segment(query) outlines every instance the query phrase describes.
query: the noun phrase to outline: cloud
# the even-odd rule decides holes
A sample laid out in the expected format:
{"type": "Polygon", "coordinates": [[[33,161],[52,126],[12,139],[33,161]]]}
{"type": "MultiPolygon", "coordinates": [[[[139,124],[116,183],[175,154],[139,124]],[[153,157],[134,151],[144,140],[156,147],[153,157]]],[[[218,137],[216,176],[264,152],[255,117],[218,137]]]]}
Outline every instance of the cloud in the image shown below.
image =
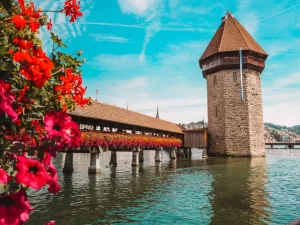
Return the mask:
{"type": "MultiPolygon", "coordinates": [[[[51,2],[52,1],[37,0],[33,0],[36,6],[44,10],[49,11],[57,11],[55,12],[50,12],[46,13],[49,19],[51,18],[53,25],[51,31],[56,34],[66,43],[67,43],[72,39],[76,38],[77,36],[81,36],[81,32],[85,30],[85,26],[78,23],[78,21],[71,23],[69,22],[69,18],[63,13],[58,12],[64,4],[65,0],[59,0],[51,2]]],[[[52,43],[50,39],[50,33],[44,28],[42,28],[39,36],[43,43],[44,48],[45,48],[47,53],[51,52],[52,48],[52,43]]],[[[78,20],[83,22],[87,19],[88,13],[87,7],[89,9],[93,7],[91,0],[86,0],[81,3],[81,11],[83,12],[84,16],[78,20]]]]}
{"type": "Polygon", "coordinates": [[[147,61],[140,61],[138,54],[115,55],[109,54],[102,54],[94,58],[94,65],[101,69],[101,75],[85,78],[86,85],[89,86],[88,93],[95,97],[94,92],[95,88],[99,89],[99,100],[111,104],[126,108],[126,101],[129,105],[129,109],[155,117],[157,101],[159,103],[160,117],[164,119],[178,123],[198,121],[207,115],[206,108],[206,82],[201,75],[201,71],[198,65],[198,59],[205,46],[200,41],[190,41],[182,43],[177,43],[173,45],[168,45],[164,51],[152,56],[147,55],[147,61]],[[94,88],[92,91],[89,87],[94,88]]]}
{"type": "Polygon", "coordinates": [[[160,0],[118,0],[118,2],[122,12],[125,13],[134,14],[142,17],[145,16],[151,12],[149,11],[153,11],[153,9],[157,6],[155,5],[161,2],[160,0]]]}
{"type": "Polygon", "coordinates": [[[142,61],[145,61],[145,55],[148,44],[151,38],[153,38],[156,33],[159,32],[160,28],[160,21],[154,21],[148,26],[146,30],[146,34],[143,43],[142,48],[139,59],[142,61]]]}
{"type": "MultiPolygon", "coordinates": [[[[168,26],[160,25],[160,27],[159,31],[165,31],[184,32],[196,32],[194,31],[203,32],[216,32],[214,31],[216,30],[199,27],[184,26],[184,24],[177,24],[182,26],[168,26]]],[[[75,24],[90,25],[96,25],[103,26],[116,27],[127,28],[140,29],[144,29],[146,30],[148,26],[144,24],[126,24],[114,23],[96,22],[79,22],[75,24]]]]}
{"type": "Polygon", "coordinates": [[[263,90],[263,98],[264,120],[267,122],[271,122],[282,125],[292,126],[300,123],[300,117],[298,116],[300,113],[299,98],[300,100],[300,92],[298,87],[300,82],[300,73],[298,72],[293,74],[288,75],[284,74],[284,75],[274,80],[273,82],[267,83],[267,86],[263,87],[262,92],[263,90]]]}
{"type": "Polygon", "coordinates": [[[256,31],[258,30],[259,22],[258,17],[256,12],[253,11],[251,12],[241,14],[244,15],[240,17],[240,22],[251,35],[255,35],[256,31]]]}
{"type": "Polygon", "coordinates": [[[283,87],[287,87],[294,84],[299,84],[300,82],[300,72],[293,74],[286,76],[287,75],[280,77],[282,78],[275,79],[272,84],[271,88],[276,89],[281,89],[283,87]]]}
{"type": "Polygon", "coordinates": [[[147,48],[148,45],[150,41],[161,28],[161,16],[164,9],[164,2],[161,0],[118,0],[118,2],[122,12],[126,14],[134,14],[144,19],[145,21],[146,27],[146,31],[139,58],[140,61],[145,61],[145,55],[147,48]]]}
{"type": "Polygon", "coordinates": [[[278,15],[283,13],[296,7],[300,6],[300,2],[299,4],[294,5],[285,9],[275,13],[269,16],[264,18],[265,19],[263,19],[258,22],[263,22],[278,15]]]}
{"type": "Polygon", "coordinates": [[[90,34],[88,35],[92,37],[97,41],[102,42],[106,42],[123,43],[128,43],[129,41],[129,39],[122,37],[116,36],[109,34],[90,34]]]}

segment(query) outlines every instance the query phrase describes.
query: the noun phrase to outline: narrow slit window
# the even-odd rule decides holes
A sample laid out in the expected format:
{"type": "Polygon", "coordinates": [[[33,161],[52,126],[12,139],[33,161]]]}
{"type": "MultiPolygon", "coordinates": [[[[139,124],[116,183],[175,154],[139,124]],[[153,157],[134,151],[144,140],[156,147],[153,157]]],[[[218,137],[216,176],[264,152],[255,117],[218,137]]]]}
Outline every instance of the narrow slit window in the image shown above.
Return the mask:
{"type": "Polygon", "coordinates": [[[214,77],[214,85],[218,84],[217,83],[217,79],[215,75],[214,77]]]}
{"type": "Polygon", "coordinates": [[[219,116],[218,115],[217,107],[215,107],[215,117],[219,116]]]}
{"type": "Polygon", "coordinates": [[[237,72],[233,72],[233,81],[236,82],[237,82],[237,72]]]}

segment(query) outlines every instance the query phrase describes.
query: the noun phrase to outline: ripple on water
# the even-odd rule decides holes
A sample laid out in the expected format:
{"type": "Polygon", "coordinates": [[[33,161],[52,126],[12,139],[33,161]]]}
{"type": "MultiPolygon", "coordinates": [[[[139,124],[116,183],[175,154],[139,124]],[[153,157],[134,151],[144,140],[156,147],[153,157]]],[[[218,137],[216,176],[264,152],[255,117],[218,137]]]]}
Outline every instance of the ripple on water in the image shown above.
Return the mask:
{"type": "MultiPolygon", "coordinates": [[[[180,159],[170,162],[167,154],[163,154],[164,160],[162,164],[155,164],[154,159],[154,151],[145,153],[145,164],[137,168],[131,168],[131,153],[118,154],[118,168],[105,167],[109,161],[109,154],[102,154],[102,174],[88,176],[87,171],[89,160],[89,154],[74,154],[74,166],[75,172],[70,176],[59,173],[59,178],[62,189],[58,196],[49,195],[46,189],[36,192],[31,192],[29,197],[32,205],[37,209],[32,212],[31,220],[25,224],[40,224],[55,219],[58,225],[65,224],[174,224],[284,224],[300,216],[300,207],[299,203],[300,197],[300,158],[283,156],[279,157],[273,156],[257,159],[215,159],[199,160],[180,159]]],[[[63,157],[60,153],[54,162],[58,170],[62,171],[63,157]]]]}

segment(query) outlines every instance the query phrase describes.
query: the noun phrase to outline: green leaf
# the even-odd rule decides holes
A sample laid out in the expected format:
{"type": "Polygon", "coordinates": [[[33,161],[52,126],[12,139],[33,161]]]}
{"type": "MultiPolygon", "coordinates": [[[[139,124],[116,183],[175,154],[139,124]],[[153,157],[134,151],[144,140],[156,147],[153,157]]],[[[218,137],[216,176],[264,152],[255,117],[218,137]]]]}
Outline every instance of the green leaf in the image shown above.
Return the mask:
{"type": "Polygon", "coordinates": [[[63,43],[62,39],[59,38],[57,34],[56,36],[55,34],[51,32],[51,38],[53,42],[59,46],[66,47],[68,47],[63,43]]]}

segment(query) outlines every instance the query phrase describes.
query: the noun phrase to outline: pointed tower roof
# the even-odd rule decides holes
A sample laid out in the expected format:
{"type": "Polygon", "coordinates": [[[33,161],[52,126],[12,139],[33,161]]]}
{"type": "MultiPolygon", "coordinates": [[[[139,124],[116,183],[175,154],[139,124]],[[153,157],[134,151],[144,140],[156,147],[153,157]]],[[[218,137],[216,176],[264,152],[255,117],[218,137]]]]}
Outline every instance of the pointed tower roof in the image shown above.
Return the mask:
{"type": "Polygon", "coordinates": [[[157,104],[157,109],[156,118],[160,119],[159,118],[159,113],[158,106],[157,104]]]}
{"type": "Polygon", "coordinates": [[[261,54],[267,56],[267,54],[263,49],[254,39],[247,31],[229,11],[222,19],[222,23],[216,32],[200,59],[200,61],[218,53],[224,52],[228,52],[239,51],[241,47],[243,50],[248,50],[256,52],[261,54]]]}

